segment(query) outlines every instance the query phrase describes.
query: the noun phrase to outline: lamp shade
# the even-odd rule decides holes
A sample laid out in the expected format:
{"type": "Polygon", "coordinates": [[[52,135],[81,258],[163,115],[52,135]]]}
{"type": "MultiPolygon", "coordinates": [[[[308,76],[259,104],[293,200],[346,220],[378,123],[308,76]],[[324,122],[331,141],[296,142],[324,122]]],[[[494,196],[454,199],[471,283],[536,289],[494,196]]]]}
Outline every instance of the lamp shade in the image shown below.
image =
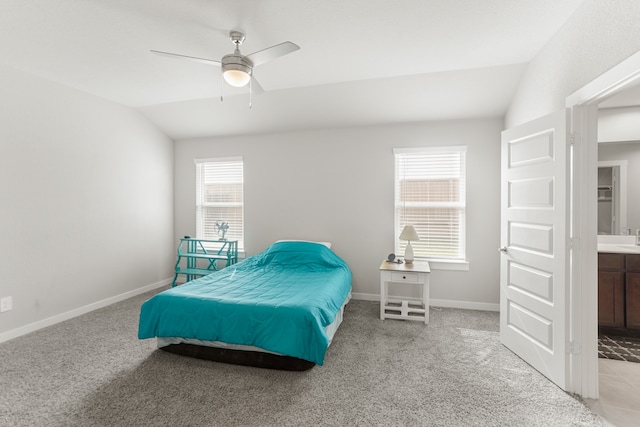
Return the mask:
{"type": "Polygon", "coordinates": [[[404,227],[399,239],[403,240],[412,241],[416,241],[420,240],[420,239],[413,225],[408,225],[404,227]]]}

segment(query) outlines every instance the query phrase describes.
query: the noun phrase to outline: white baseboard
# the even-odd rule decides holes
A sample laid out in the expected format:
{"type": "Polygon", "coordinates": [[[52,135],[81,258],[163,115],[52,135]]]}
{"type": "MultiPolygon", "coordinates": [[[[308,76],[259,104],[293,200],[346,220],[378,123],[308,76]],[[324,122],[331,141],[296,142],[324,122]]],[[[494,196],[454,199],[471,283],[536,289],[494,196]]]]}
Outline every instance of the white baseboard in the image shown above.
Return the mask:
{"type": "Polygon", "coordinates": [[[376,294],[355,293],[352,293],[352,299],[357,300],[376,301],[380,301],[380,295],[376,294]]]}
{"type": "MultiPolygon", "coordinates": [[[[492,311],[500,312],[500,305],[498,304],[467,301],[450,300],[430,299],[429,304],[430,306],[439,307],[456,308],[473,310],[492,311]]],[[[352,298],[355,300],[380,301],[380,297],[378,294],[352,293],[352,298]]]]}
{"type": "Polygon", "coordinates": [[[35,322],[26,325],[0,334],[0,343],[1,343],[38,330],[79,316],[138,295],[167,285],[171,283],[174,278],[168,278],[152,284],[118,295],[75,309],[35,322]]]}
{"type": "Polygon", "coordinates": [[[463,309],[500,312],[500,305],[496,303],[486,303],[467,301],[452,300],[448,300],[430,299],[430,306],[437,307],[458,308],[463,309]]]}

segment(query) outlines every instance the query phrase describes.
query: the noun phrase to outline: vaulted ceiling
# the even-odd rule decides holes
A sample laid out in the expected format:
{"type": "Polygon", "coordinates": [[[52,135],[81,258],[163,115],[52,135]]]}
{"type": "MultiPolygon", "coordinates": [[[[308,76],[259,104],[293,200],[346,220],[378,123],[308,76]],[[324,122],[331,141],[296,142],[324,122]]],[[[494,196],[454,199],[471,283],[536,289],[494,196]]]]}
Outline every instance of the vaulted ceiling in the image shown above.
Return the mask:
{"type": "Polygon", "coordinates": [[[138,110],[174,139],[208,136],[429,120],[503,116],[526,65],[566,21],[583,0],[153,0],[1,0],[0,5],[0,63],[138,110]],[[248,90],[221,86],[220,68],[205,64],[156,56],[148,52],[153,49],[218,60],[234,50],[229,38],[229,30],[240,30],[247,35],[241,52],[247,54],[287,40],[298,44],[302,49],[255,68],[255,76],[267,92],[253,96],[250,110],[248,90]]]}

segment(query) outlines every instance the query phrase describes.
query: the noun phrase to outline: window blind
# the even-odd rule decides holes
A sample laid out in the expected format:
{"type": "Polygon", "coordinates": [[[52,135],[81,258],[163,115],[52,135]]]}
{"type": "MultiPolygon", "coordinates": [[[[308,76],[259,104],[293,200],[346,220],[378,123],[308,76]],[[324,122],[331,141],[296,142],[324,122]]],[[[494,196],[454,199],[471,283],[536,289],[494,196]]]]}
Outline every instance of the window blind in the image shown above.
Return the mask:
{"type": "Polygon", "coordinates": [[[227,158],[201,159],[195,160],[196,168],[196,238],[218,240],[221,236],[216,228],[216,223],[226,222],[229,227],[225,235],[227,240],[238,240],[238,247],[240,251],[244,250],[243,182],[243,161],[241,157],[227,158]]]}
{"type": "Polygon", "coordinates": [[[465,259],[465,228],[466,146],[453,146],[451,147],[439,147],[400,149],[394,150],[395,162],[395,237],[396,253],[403,254],[407,242],[398,239],[405,225],[413,225],[421,240],[411,243],[416,258],[452,259],[459,260],[465,259]]]}

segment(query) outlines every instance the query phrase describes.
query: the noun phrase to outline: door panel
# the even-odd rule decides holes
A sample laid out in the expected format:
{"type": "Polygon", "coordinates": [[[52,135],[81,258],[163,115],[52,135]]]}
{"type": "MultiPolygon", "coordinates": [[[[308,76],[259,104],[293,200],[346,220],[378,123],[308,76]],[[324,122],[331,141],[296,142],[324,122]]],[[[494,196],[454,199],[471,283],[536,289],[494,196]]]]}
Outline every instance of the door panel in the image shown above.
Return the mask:
{"type": "Polygon", "coordinates": [[[508,274],[509,286],[522,292],[528,293],[549,303],[552,303],[553,287],[553,275],[549,272],[529,267],[513,262],[509,262],[509,269],[508,274]]]}
{"type": "Polygon", "coordinates": [[[500,331],[502,343],[564,390],[568,384],[568,282],[566,231],[568,220],[567,183],[568,169],[566,135],[568,113],[564,110],[505,131],[502,135],[502,159],[501,244],[506,250],[501,257],[501,320],[500,331]]]}

